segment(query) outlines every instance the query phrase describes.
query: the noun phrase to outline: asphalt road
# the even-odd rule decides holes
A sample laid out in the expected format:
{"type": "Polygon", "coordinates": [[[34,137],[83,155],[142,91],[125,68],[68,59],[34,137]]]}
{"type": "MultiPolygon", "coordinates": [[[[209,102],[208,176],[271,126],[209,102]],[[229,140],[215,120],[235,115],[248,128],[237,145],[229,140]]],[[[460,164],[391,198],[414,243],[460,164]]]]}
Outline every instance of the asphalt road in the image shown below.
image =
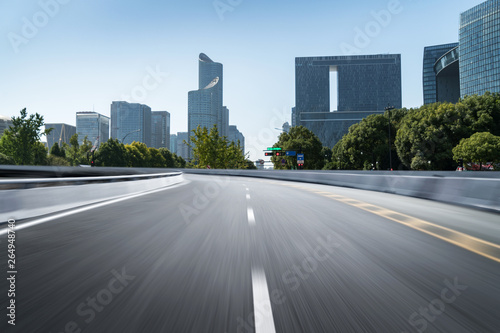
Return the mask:
{"type": "MultiPolygon", "coordinates": [[[[0,288],[2,314],[0,332],[259,332],[500,332],[500,215],[451,205],[381,193],[319,185],[272,181],[247,178],[186,175],[183,184],[145,195],[84,210],[22,229],[23,224],[38,220],[16,221],[16,237],[15,326],[9,325],[7,293],[10,285],[3,277],[0,288]]],[[[7,277],[7,235],[0,235],[2,253],[0,267],[7,277]]]]}

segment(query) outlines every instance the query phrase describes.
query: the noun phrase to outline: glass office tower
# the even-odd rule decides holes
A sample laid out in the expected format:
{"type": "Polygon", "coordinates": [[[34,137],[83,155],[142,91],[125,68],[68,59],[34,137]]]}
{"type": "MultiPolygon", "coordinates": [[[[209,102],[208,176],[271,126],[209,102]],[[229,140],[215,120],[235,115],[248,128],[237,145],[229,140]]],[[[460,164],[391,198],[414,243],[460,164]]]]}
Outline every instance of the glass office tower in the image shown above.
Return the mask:
{"type": "Polygon", "coordinates": [[[101,143],[106,142],[109,138],[109,134],[110,118],[106,116],[100,114],[96,112],[76,112],[76,130],[78,135],[79,143],[82,144],[85,137],[93,144],[97,143],[96,147],[99,147],[101,143]]]}
{"type": "Polygon", "coordinates": [[[70,139],[76,132],[76,127],[68,124],[62,123],[45,123],[45,129],[53,129],[47,136],[47,143],[49,152],[53,145],[53,144],[57,142],[59,146],[62,146],[62,143],[66,143],[69,144],[70,139]]]}
{"type": "Polygon", "coordinates": [[[188,133],[192,136],[192,130],[196,129],[198,126],[205,127],[209,130],[216,124],[221,136],[228,136],[229,128],[229,110],[223,106],[223,65],[215,62],[202,52],[199,56],[199,89],[188,93],[188,133]]]}
{"type": "MultiPolygon", "coordinates": [[[[436,73],[434,69],[435,64],[444,54],[457,47],[459,43],[449,43],[451,44],[446,44],[424,47],[423,66],[423,84],[424,104],[434,103],[438,102],[437,89],[437,82],[436,73]]],[[[457,73],[458,76],[458,70],[457,73]]]]}
{"type": "Polygon", "coordinates": [[[379,55],[341,56],[311,57],[300,57],[295,59],[295,74],[296,104],[292,112],[292,125],[304,125],[319,137],[324,146],[333,147],[338,140],[347,132],[348,127],[370,114],[383,112],[388,105],[401,109],[402,103],[401,74],[401,55],[397,54],[379,55]],[[330,105],[330,72],[337,72],[337,104],[338,111],[332,112],[330,105]]]}
{"type": "Polygon", "coordinates": [[[114,101],[111,105],[111,137],[116,139],[125,144],[130,144],[134,141],[145,143],[149,148],[151,145],[151,108],[146,105],[135,103],[130,103],[122,101],[114,101]]]}
{"type": "Polygon", "coordinates": [[[461,96],[476,94],[481,95],[487,91],[494,92],[500,92],[500,0],[491,0],[485,2],[466,11],[460,15],[460,26],[459,35],[460,37],[459,56],[461,96]]]}
{"type": "Polygon", "coordinates": [[[236,125],[229,125],[229,132],[228,141],[237,144],[239,139],[240,145],[241,149],[242,147],[242,152],[245,152],[245,140],[244,136],[238,129],[236,125]]]}
{"type": "Polygon", "coordinates": [[[165,148],[170,149],[170,113],[166,111],[153,111],[151,114],[151,118],[152,122],[151,127],[151,147],[158,148],[165,148]]]}

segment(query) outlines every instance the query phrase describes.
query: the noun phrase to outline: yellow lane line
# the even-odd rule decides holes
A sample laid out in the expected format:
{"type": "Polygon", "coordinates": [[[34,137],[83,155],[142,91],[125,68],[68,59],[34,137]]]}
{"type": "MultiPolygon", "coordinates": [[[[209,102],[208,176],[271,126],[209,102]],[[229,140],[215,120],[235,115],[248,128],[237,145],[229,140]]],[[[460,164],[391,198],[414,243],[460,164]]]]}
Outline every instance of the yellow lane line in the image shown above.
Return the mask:
{"type": "Polygon", "coordinates": [[[382,207],[371,204],[354,199],[328,192],[313,190],[303,186],[292,185],[291,187],[303,189],[352,206],[407,226],[452,244],[500,263],[500,245],[480,239],[458,231],[442,226],[405,214],[382,207]]]}

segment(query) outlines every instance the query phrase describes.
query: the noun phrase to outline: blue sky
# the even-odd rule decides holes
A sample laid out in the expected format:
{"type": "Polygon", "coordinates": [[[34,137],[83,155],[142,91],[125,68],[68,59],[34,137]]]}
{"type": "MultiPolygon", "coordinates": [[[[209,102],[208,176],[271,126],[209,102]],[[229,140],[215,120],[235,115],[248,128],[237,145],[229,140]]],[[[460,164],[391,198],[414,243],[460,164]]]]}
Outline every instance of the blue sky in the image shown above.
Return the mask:
{"type": "Polygon", "coordinates": [[[459,14],[483,1],[447,0],[443,1],[409,0],[333,1],[329,0],[291,1],[236,0],[132,1],[63,0],[17,1],[8,0],[0,2],[0,115],[15,116],[25,106],[29,112],[43,114],[46,122],[63,122],[75,125],[75,112],[92,110],[109,116],[111,101],[124,100],[146,104],[156,111],[165,110],[171,112],[171,132],[187,131],[187,92],[198,88],[198,53],[203,52],[224,66],[224,104],[230,109],[230,123],[238,126],[246,138],[246,147],[252,160],[264,157],[261,150],[273,144],[280,132],[274,129],[290,119],[290,111],[295,102],[294,73],[294,58],[302,56],[318,56],[397,53],[402,54],[403,106],[413,107],[422,105],[422,54],[425,46],[458,41],[459,14]],[[357,39],[357,31],[368,30],[370,36],[365,39],[357,39]],[[346,45],[353,47],[353,51],[347,54],[346,45]],[[32,23],[35,29],[28,29],[32,23]]]}

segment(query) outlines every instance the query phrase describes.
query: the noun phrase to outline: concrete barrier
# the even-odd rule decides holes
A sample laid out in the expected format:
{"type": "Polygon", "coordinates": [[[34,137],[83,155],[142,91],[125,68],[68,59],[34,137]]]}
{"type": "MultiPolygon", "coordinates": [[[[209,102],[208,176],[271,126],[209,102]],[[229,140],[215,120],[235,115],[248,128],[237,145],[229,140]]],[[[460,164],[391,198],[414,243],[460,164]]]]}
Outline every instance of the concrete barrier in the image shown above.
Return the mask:
{"type": "Polygon", "coordinates": [[[183,180],[182,173],[177,172],[171,173],[159,173],[147,175],[140,174],[125,176],[99,177],[89,177],[42,179],[6,179],[0,180],[0,195],[0,223],[12,218],[18,220],[34,217],[102,201],[153,190],[179,183],[183,180]]]}
{"type": "Polygon", "coordinates": [[[448,203],[487,209],[500,212],[500,172],[466,172],[462,173],[454,172],[411,172],[343,171],[308,171],[304,170],[296,171],[230,170],[183,169],[183,173],[252,177],[322,184],[391,193],[439,201],[448,203]]]}

